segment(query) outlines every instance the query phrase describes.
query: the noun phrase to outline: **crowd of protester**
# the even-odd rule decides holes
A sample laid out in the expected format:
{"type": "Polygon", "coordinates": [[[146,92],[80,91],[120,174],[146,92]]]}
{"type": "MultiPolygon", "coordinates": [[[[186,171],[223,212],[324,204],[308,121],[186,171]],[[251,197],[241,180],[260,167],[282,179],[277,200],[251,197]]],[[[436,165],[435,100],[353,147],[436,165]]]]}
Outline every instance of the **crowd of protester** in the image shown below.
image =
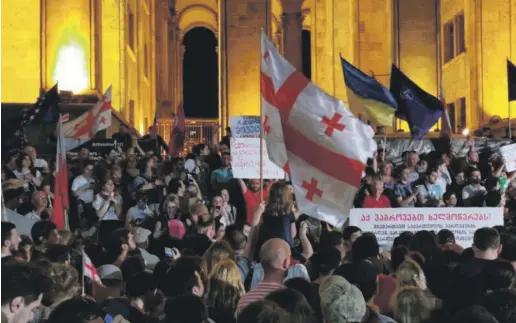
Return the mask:
{"type": "Polygon", "coordinates": [[[467,140],[468,156],[459,158],[451,152],[420,155],[413,151],[403,152],[403,163],[395,165],[385,159],[380,149],[366,168],[363,184],[355,199],[355,207],[504,207],[506,226],[477,229],[472,247],[464,249],[457,244],[452,231],[403,233],[396,238],[390,252],[383,252],[374,234],[353,226],[337,228],[299,212],[292,186],[285,180],[234,179],[231,168],[230,142],[227,136],[218,144],[198,144],[184,157],[163,157],[152,151],[144,151],[125,129],[114,135],[123,144],[119,151],[113,151],[98,161],[91,160],[88,149],[81,149],[76,160],[69,160],[70,197],[69,230],[59,230],[51,220],[54,195],[55,160],[40,159],[34,147],[26,146],[20,156],[3,156],[2,179],[4,211],[15,212],[34,222],[29,235],[19,234],[16,225],[7,221],[2,222],[2,322],[15,323],[39,322],[62,323],[86,322],[241,323],[508,323],[516,323],[516,228],[511,227],[516,209],[516,172],[505,174],[503,160],[497,153],[479,157],[472,140],[467,140]],[[88,255],[102,283],[98,284],[84,277],[83,253],[88,255]]]}

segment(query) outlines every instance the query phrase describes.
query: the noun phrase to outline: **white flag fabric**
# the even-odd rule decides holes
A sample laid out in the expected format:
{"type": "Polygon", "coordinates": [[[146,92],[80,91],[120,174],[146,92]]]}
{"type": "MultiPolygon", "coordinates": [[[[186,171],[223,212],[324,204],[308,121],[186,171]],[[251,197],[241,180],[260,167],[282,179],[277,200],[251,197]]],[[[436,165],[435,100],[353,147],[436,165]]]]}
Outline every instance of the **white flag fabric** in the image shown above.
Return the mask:
{"type": "Polygon", "coordinates": [[[373,129],[354,117],[344,103],[326,93],[308,80],[280,55],[272,43],[262,30],[261,45],[261,103],[263,123],[263,132],[270,160],[290,173],[291,180],[295,191],[297,204],[301,212],[336,226],[342,226],[346,220],[365,169],[367,160],[377,148],[373,129]]]}
{"type": "Polygon", "coordinates": [[[87,277],[97,284],[102,286],[102,282],[100,277],[97,272],[97,271],[88,255],[83,251],[82,253],[83,259],[83,275],[87,277]]]}
{"type": "Polygon", "coordinates": [[[104,130],[111,126],[112,114],[112,108],[111,104],[112,98],[112,86],[110,85],[106,91],[102,99],[97,102],[94,107],[79,117],[63,124],[63,134],[65,138],[70,139],[66,141],[66,147],[68,151],[92,139],[98,131],[104,130]]]}

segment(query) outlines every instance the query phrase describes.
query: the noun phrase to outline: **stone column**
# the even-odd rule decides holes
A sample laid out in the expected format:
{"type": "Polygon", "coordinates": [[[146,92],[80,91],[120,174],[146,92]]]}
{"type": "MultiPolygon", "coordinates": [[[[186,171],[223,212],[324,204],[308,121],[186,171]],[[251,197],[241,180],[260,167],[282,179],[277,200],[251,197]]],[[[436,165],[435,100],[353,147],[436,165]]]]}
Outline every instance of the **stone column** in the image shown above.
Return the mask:
{"type": "Polygon", "coordinates": [[[168,48],[169,54],[168,58],[169,62],[168,74],[169,86],[168,90],[174,110],[176,108],[179,101],[177,89],[177,80],[178,68],[177,59],[178,53],[176,43],[176,39],[177,19],[175,11],[171,10],[171,16],[168,22],[168,48]]]}
{"type": "Polygon", "coordinates": [[[282,14],[283,43],[283,53],[286,58],[298,71],[302,71],[302,30],[303,16],[301,12],[286,12],[282,14]]]}
{"type": "MultiPolygon", "coordinates": [[[[179,50],[178,61],[178,68],[179,74],[178,84],[179,96],[181,102],[183,99],[183,62],[185,51],[185,46],[180,43],[178,45],[179,50]]],[[[182,31],[178,30],[179,33],[181,37],[180,38],[180,42],[182,42],[182,31]]]]}

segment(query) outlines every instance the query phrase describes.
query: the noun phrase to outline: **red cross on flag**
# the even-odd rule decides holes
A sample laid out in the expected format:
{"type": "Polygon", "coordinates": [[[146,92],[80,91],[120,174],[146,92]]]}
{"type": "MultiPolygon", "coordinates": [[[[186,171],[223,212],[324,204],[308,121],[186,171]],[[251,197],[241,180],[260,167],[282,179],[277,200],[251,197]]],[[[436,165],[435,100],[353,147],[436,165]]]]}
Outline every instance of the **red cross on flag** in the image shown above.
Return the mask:
{"type": "Polygon", "coordinates": [[[346,220],[356,193],[359,189],[362,176],[368,158],[372,156],[377,147],[373,138],[374,132],[371,127],[356,119],[344,103],[326,93],[307,79],[279,54],[273,44],[262,30],[261,43],[261,97],[262,119],[267,121],[267,129],[264,133],[270,160],[280,167],[289,168],[298,206],[301,212],[337,226],[342,226],[346,220]]]}
{"type": "Polygon", "coordinates": [[[68,140],[66,147],[68,151],[94,138],[97,132],[108,128],[111,126],[112,112],[112,108],[111,104],[112,98],[112,88],[110,85],[104,94],[103,98],[96,103],[93,108],[83,114],[79,117],[63,124],[63,134],[65,138],[74,139],[72,140],[68,140]]]}
{"type": "Polygon", "coordinates": [[[101,279],[98,274],[97,271],[88,255],[83,251],[82,253],[83,259],[83,274],[86,278],[87,277],[97,284],[102,286],[102,282],[101,279]]]}

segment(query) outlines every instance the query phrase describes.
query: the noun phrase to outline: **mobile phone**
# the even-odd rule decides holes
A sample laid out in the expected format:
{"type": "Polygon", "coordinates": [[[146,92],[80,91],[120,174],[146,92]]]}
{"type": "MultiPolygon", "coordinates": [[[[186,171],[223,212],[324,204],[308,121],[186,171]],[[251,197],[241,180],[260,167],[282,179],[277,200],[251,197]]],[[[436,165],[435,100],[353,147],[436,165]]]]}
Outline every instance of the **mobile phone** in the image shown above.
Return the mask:
{"type": "Polygon", "coordinates": [[[165,256],[169,258],[172,258],[174,254],[173,250],[171,248],[167,247],[164,248],[165,252],[165,256]]]}
{"type": "Polygon", "coordinates": [[[112,323],[113,319],[113,318],[110,314],[106,314],[106,316],[104,318],[104,322],[107,323],[112,323]]]}

